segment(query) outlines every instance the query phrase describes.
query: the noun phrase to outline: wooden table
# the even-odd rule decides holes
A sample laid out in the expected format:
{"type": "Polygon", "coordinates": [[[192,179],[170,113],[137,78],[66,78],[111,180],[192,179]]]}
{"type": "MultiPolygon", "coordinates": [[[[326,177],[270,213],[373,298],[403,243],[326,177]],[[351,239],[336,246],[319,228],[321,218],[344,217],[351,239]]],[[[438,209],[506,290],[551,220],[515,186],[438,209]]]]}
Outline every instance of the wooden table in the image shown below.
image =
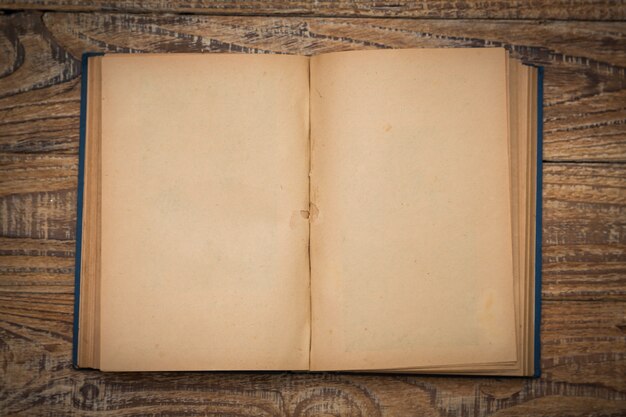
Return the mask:
{"type": "Polygon", "coordinates": [[[225,415],[248,416],[283,415],[417,416],[550,415],[626,415],[626,41],[626,4],[622,1],[511,1],[466,2],[324,1],[315,2],[263,0],[256,2],[199,1],[25,0],[0,3],[0,103],[0,415],[83,415],[105,410],[110,415],[225,415]],[[223,52],[312,54],[354,49],[458,46],[505,46],[516,57],[545,67],[544,217],[542,349],[542,378],[536,379],[357,375],[336,373],[132,373],[112,374],[72,369],[71,359],[74,251],[80,75],[80,55],[86,51],[127,52],[223,52]]]}

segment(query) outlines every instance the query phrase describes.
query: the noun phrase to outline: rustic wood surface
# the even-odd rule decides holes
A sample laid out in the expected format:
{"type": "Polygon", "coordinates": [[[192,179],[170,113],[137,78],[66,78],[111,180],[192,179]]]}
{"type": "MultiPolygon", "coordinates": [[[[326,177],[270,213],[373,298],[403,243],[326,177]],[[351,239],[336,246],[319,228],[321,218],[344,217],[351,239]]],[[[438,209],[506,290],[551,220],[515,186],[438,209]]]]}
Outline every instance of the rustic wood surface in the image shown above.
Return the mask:
{"type": "Polygon", "coordinates": [[[15,10],[25,9],[46,10],[79,11],[189,13],[227,15],[275,15],[343,17],[408,17],[433,18],[529,19],[625,20],[626,16],[626,1],[622,0],[488,0],[475,0],[455,1],[433,0],[406,1],[390,0],[318,0],[314,1],[300,0],[246,0],[242,1],[222,0],[80,0],[3,0],[4,8],[15,10]]]}
{"type": "Polygon", "coordinates": [[[354,1],[284,2],[271,1],[231,3],[224,1],[122,1],[26,0],[0,4],[10,12],[0,15],[0,415],[162,415],[303,416],[326,415],[371,416],[423,416],[626,415],[626,30],[625,17],[623,1],[481,2],[486,10],[471,2],[366,2],[354,1]],[[76,188],[80,75],[79,58],[84,51],[131,52],[155,51],[277,53],[315,54],[320,52],[372,48],[484,46],[505,45],[516,57],[545,67],[544,221],[544,309],[542,317],[542,377],[538,379],[358,375],[342,373],[136,373],[108,374],[71,368],[71,355],[76,188]],[[147,11],[200,12],[225,16],[139,13],[147,11]],[[298,14],[351,17],[303,17],[298,14]],[[458,17],[497,19],[493,20],[463,20],[458,17]],[[417,19],[413,17],[446,17],[452,19],[417,19]],[[57,10],[52,12],[23,11],[19,9],[57,10]],[[257,17],[231,15],[264,14],[257,17]]]}

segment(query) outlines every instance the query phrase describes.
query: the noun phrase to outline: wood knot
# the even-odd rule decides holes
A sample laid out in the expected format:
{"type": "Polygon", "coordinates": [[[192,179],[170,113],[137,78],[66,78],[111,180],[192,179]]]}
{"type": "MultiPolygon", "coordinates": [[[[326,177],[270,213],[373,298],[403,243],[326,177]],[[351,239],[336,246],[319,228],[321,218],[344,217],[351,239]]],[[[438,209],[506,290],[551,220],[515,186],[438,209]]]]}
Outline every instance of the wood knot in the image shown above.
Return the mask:
{"type": "Polygon", "coordinates": [[[80,393],[82,398],[86,403],[90,403],[92,402],[98,397],[99,393],[99,389],[96,385],[89,383],[85,383],[79,390],[80,393]]]}

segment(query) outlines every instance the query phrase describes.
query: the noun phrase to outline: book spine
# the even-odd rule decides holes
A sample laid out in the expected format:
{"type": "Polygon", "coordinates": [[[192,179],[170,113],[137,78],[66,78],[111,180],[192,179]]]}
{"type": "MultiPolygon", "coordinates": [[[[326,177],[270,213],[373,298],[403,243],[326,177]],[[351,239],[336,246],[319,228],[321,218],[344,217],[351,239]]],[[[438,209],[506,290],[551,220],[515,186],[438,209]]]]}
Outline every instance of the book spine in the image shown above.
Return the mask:
{"type": "Polygon", "coordinates": [[[72,356],[72,362],[74,367],[78,367],[79,316],[80,304],[80,284],[82,241],[83,207],[84,176],[85,160],[86,123],[87,111],[88,62],[90,57],[104,55],[104,53],[96,52],[87,52],[82,55],[81,76],[81,97],[80,110],[78,166],[76,233],[75,262],[75,272],[74,313],[72,356]]]}
{"type": "Polygon", "coordinates": [[[543,98],[544,90],[543,86],[544,74],[544,67],[537,67],[538,72],[537,93],[537,165],[536,182],[537,186],[536,205],[536,233],[535,256],[535,307],[534,340],[535,344],[534,349],[534,367],[535,365],[534,377],[541,377],[541,336],[540,332],[541,322],[542,298],[542,209],[542,173],[543,151],[543,98]]]}

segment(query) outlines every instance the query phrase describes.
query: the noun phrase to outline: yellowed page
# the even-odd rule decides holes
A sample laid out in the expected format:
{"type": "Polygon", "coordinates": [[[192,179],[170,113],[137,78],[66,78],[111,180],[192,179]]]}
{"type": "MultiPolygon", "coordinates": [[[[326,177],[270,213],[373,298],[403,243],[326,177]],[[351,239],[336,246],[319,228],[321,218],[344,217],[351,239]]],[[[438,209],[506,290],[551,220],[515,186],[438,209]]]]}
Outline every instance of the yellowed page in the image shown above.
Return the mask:
{"type": "Polygon", "coordinates": [[[312,299],[313,308],[311,365],[313,369],[380,369],[516,361],[510,202],[505,51],[501,49],[448,49],[351,52],[322,55],[311,60],[311,119],[312,163],[311,200],[317,210],[311,226],[312,299]]]}
{"type": "Polygon", "coordinates": [[[308,58],[291,56],[205,55],[106,56],[102,60],[102,181],[101,370],[185,370],[304,369],[308,368],[309,308],[308,220],[300,212],[308,209],[308,58]]]}

